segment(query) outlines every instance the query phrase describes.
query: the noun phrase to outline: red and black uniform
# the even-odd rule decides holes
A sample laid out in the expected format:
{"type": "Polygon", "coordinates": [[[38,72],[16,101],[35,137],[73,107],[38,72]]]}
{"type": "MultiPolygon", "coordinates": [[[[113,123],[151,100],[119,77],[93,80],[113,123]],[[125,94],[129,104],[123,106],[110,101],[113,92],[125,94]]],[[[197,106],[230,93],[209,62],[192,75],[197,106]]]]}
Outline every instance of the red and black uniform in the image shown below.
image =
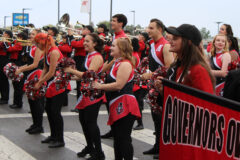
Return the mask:
{"type": "MultiPolygon", "coordinates": [[[[112,130],[114,139],[114,145],[115,159],[132,159],[133,157],[133,148],[131,142],[131,133],[134,121],[135,121],[136,117],[141,117],[141,116],[136,98],[133,94],[133,83],[134,73],[134,69],[132,66],[132,71],[125,86],[119,91],[112,91],[106,92],[106,94],[110,108],[109,107],[110,112],[108,121],[108,125],[111,125],[112,130]]],[[[122,60],[118,59],[114,63],[110,72],[107,76],[106,81],[106,83],[111,83],[116,82],[118,69],[122,62],[126,62],[130,63],[130,61],[126,60],[122,60]]]]}
{"type": "MultiPolygon", "coordinates": [[[[43,113],[44,109],[44,98],[40,98],[42,99],[38,99],[34,100],[28,99],[29,104],[33,121],[33,123],[31,127],[32,129],[35,128],[35,129],[38,128],[39,130],[43,130],[42,129],[43,113]]],[[[41,63],[43,60],[43,56],[42,56],[40,61],[38,67],[29,71],[24,72],[24,75],[26,78],[25,82],[34,79],[35,76],[39,77],[37,78],[39,79],[41,75],[42,71],[41,67],[41,63]]],[[[29,47],[31,46],[27,46],[26,49],[25,56],[27,64],[28,65],[29,65],[33,64],[36,51],[37,47],[35,46],[29,47]]],[[[24,83],[24,89],[25,87],[26,83],[25,85],[24,83]]]]}
{"type": "Polygon", "coordinates": [[[0,88],[1,100],[6,101],[10,100],[9,99],[9,82],[7,77],[4,72],[4,66],[8,63],[9,63],[8,55],[7,53],[7,49],[10,45],[10,43],[4,42],[0,42],[0,88]]]}
{"type": "MultiPolygon", "coordinates": [[[[6,51],[10,53],[10,61],[14,63],[18,66],[24,65],[24,63],[22,61],[22,56],[24,53],[23,46],[22,48],[21,43],[20,43],[16,41],[15,40],[13,45],[8,47],[6,51]]],[[[13,86],[14,90],[13,96],[14,94],[13,103],[13,104],[18,106],[18,108],[21,108],[23,103],[22,99],[23,97],[23,89],[25,78],[25,76],[20,82],[14,81],[12,81],[13,86]]]]}
{"type": "MultiPolygon", "coordinates": [[[[136,97],[138,104],[141,115],[142,115],[142,111],[144,107],[144,105],[143,100],[147,93],[148,93],[147,86],[143,86],[145,85],[141,86],[141,87],[135,84],[134,83],[133,92],[135,97],[136,97]]],[[[140,63],[140,59],[139,54],[138,52],[133,52],[133,57],[135,57],[136,61],[135,68],[137,68],[138,67],[140,63]]],[[[137,119],[138,125],[143,125],[142,118],[143,117],[137,119]]]]}
{"type": "MultiPolygon", "coordinates": [[[[222,66],[222,57],[224,53],[222,52],[218,52],[220,53],[216,53],[216,55],[211,57],[210,61],[211,65],[211,68],[214,70],[221,70],[222,66]]],[[[216,77],[216,88],[215,86],[216,95],[221,96],[223,95],[223,90],[225,82],[225,78],[223,77],[216,77]]]]}
{"type": "MultiPolygon", "coordinates": [[[[85,38],[83,36],[83,38],[77,41],[73,40],[72,42],[71,40],[71,45],[74,50],[75,48],[75,52],[74,59],[76,63],[76,69],[82,71],[83,68],[82,67],[83,64],[85,59],[86,53],[86,52],[83,45],[84,41],[85,38]]],[[[77,81],[77,98],[79,98],[80,94],[80,83],[81,82],[77,81]]]]}
{"type": "MultiPolygon", "coordinates": [[[[165,66],[163,54],[163,49],[166,44],[168,44],[168,41],[163,37],[160,38],[160,39],[155,42],[154,40],[150,41],[149,58],[149,69],[152,73],[153,72],[160,67],[165,66]]],[[[158,152],[159,152],[160,135],[161,123],[162,115],[151,111],[154,124],[156,135],[155,143],[153,149],[158,152]]],[[[160,95],[158,99],[161,99],[160,95]]],[[[160,106],[162,102],[160,100],[160,106]]]]}
{"type": "MultiPolygon", "coordinates": [[[[65,89],[56,90],[56,85],[54,82],[54,77],[51,78],[51,79],[47,81],[46,101],[46,105],[45,107],[48,118],[49,123],[51,132],[51,134],[50,136],[53,141],[58,142],[64,142],[63,133],[63,119],[61,113],[61,109],[63,105],[64,97],[64,93],[65,89]]],[[[59,63],[63,57],[63,56],[58,47],[51,47],[48,52],[45,56],[45,64],[49,70],[49,68],[51,63],[50,60],[50,56],[52,51],[56,50],[58,51],[60,56],[58,60],[59,63]]]]}
{"type": "Polygon", "coordinates": [[[72,47],[67,43],[60,42],[58,46],[59,50],[60,50],[64,57],[70,57],[72,52],[72,47]]]}
{"type": "MultiPolygon", "coordinates": [[[[79,120],[82,126],[82,127],[87,144],[86,148],[93,153],[95,153],[99,155],[103,154],[102,148],[101,145],[100,131],[97,123],[97,119],[100,107],[105,97],[105,95],[97,99],[92,99],[83,95],[81,95],[78,100],[76,107],[79,111],[79,120]]],[[[84,72],[88,70],[92,61],[95,56],[103,56],[98,52],[94,51],[94,52],[88,54],[85,59],[84,66],[82,71],[84,72]]],[[[103,67],[103,65],[102,65],[96,73],[100,73],[103,67]]]]}

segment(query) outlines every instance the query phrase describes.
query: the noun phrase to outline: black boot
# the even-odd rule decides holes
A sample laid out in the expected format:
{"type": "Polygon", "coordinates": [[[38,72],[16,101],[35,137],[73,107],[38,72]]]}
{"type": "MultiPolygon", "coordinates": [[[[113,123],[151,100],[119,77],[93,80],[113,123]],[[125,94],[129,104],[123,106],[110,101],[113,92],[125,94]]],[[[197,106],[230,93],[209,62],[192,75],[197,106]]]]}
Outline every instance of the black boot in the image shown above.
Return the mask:
{"type": "Polygon", "coordinates": [[[93,150],[89,147],[86,146],[82,151],[77,153],[77,156],[80,157],[84,157],[88,154],[90,154],[93,150]]]}
{"type": "Polygon", "coordinates": [[[113,136],[111,129],[110,131],[103,135],[101,135],[101,138],[106,139],[114,137],[113,136]]]}
{"type": "Polygon", "coordinates": [[[91,153],[89,158],[86,159],[89,160],[105,160],[105,157],[104,152],[98,152],[100,153],[94,152],[91,153]]]}
{"type": "Polygon", "coordinates": [[[159,153],[159,149],[158,149],[154,147],[148,150],[143,152],[143,154],[158,154],[159,153]]]}

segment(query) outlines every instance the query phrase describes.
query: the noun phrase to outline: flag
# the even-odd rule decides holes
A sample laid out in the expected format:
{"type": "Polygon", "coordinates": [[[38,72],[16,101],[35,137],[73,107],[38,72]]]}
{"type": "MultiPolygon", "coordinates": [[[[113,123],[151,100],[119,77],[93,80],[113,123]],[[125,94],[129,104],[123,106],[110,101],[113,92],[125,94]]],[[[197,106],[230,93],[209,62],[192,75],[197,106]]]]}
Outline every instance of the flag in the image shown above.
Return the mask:
{"type": "Polygon", "coordinates": [[[79,12],[86,13],[90,13],[90,6],[91,0],[82,0],[81,5],[81,11],[79,12]]]}

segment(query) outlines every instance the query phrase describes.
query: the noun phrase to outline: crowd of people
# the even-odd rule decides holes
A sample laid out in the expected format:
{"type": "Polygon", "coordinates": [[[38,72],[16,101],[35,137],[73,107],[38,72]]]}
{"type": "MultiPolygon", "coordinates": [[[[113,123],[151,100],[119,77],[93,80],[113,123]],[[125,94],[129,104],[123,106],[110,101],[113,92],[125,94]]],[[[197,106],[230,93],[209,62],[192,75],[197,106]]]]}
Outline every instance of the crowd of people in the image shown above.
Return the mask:
{"type": "MultiPolygon", "coordinates": [[[[166,27],[160,19],[151,19],[148,28],[143,32],[138,35],[132,36],[125,33],[124,28],[127,23],[127,19],[125,15],[121,14],[117,14],[112,17],[111,24],[111,28],[114,32],[110,42],[106,37],[108,30],[105,24],[99,24],[96,33],[93,27],[89,25],[84,26],[78,39],[70,28],[66,33],[62,33],[62,37],[61,42],[55,40],[60,31],[55,27],[49,27],[46,34],[35,28],[17,34],[17,39],[12,44],[7,40],[13,38],[13,33],[8,30],[3,31],[2,35],[3,37],[0,43],[0,105],[9,104],[9,91],[10,87],[8,79],[4,72],[4,66],[10,62],[15,63],[19,67],[14,74],[18,75],[24,72],[24,77],[19,81],[12,81],[14,93],[13,94],[13,104],[8,106],[13,109],[23,108],[23,95],[27,84],[25,82],[31,80],[37,76],[39,80],[33,88],[37,91],[43,84],[47,84],[46,96],[34,100],[28,99],[33,122],[34,123],[25,130],[30,134],[39,134],[45,132],[42,123],[44,110],[46,111],[49,123],[51,135],[40,142],[44,143],[48,143],[50,148],[56,148],[65,146],[64,137],[64,120],[61,114],[62,107],[68,105],[68,93],[71,89],[70,82],[67,87],[58,89],[55,81],[57,66],[64,57],[70,57],[74,59],[76,64],[76,68],[68,67],[64,68],[64,72],[73,74],[72,80],[76,80],[77,88],[77,102],[72,111],[78,112],[80,122],[87,144],[85,148],[76,155],[79,157],[85,157],[88,153],[90,156],[89,160],[102,160],[106,158],[102,149],[101,138],[109,138],[113,137],[114,152],[116,160],[132,160],[134,152],[131,137],[132,129],[137,130],[144,129],[142,117],[142,111],[144,108],[144,97],[146,97],[149,88],[145,85],[140,85],[134,84],[134,70],[138,68],[143,58],[148,57],[149,64],[148,66],[149,72],[145,73],[140,76],[142,81],[147,81],[151,79],[154,71],[161,67],[168,68],[166,77],[159,76],[153,84],[158,88],[160,93],[157,102],[160,107],[163,103],[162,80],[164,78],[219,96],[224,96],[228,98],[240,101],[238,94],[231,95],[232,92],[237,93],[237,81],[232,88],[233,77],[237,78],[236,74],[239,75],[238,70],[230,71],[230,64],[239,64],[239,51],[237,39],[234,36],[230,25],[226,24],[222,25],[218,35],[217,34],[207,48],[209,55],[205,53],[202,40],[201,34],[195,26],[190,24],[183,24],[177,27],[166,27]],[[94,82],[93,87],[99,90],[103,90],[105,94],[99,97],[94,99],[81,93],[81,86],[84,85],[81,79],[86,71],[93,71],[98,74],[102,73],[106,73],[105,83],[94,82]],[[97,123],[99,111],[102,104],[105,104],[109,114],[109,118],[107,124],[110,125],[110,131],[102,136],[97,123]],[[23,45],[20,40],[30,40],[32,45],[23,45]],[[133,126],[135,121],[137,121],[137,126],[133,126]],[[231,79],[230,83],[228,77],[231,79]]],[[[151,113],[154,125],[155,143],[152,148],[142,153],[153,155],[158,160],[161,123],[162,116],[160,112],[154,112],[153,109],[151,113]]]]}

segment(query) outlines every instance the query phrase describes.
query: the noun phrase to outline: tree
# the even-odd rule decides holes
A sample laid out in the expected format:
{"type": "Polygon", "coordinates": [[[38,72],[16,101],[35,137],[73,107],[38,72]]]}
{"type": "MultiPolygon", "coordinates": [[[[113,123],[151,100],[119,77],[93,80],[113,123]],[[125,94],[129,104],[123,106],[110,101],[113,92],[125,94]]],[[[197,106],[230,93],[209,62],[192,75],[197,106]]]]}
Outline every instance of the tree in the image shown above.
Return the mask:
{"type": "Polygon", "coordinates": [[[201,34],[203,39],[207,39],[211,37],[210,32],[211,31],[207,30],[204,26],[200,31],[201,34]]]}

